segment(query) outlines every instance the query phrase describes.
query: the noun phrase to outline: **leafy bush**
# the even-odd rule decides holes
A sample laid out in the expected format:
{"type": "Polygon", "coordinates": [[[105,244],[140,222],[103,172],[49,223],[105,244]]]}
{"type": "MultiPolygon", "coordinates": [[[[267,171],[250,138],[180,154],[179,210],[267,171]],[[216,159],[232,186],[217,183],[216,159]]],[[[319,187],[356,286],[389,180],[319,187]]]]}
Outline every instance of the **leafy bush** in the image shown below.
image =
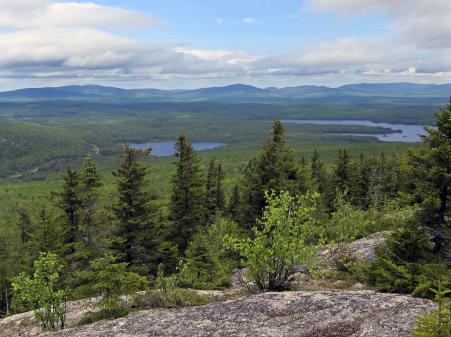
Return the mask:
{"type": "Polygon", "coordinates": [[[330,240],[334,242],[351,242],[358,238],[362,237],[370,231],[370,228],[374,226],[375,222],[370,216],[369,212],[358,209],[346,200],[346,193],[338,193],[334,205],[336,211],[331,214],[331,218],[329,222],[329,225],[326,231],[330,240]]]}
{"type": "Polygon", "coordinates": [[[51,253],[40,253],[40,257],[34,264],[35,271],[32,279],[23,273],[14,278],[12,285],[14,290],[16,305],[20,305],[34,310],[34,314],[36,319],[44,330],[51,330],[55,331],[58,328],[64,329],[66,307],[65,303],[66,299],[66,292],[58,289],[57,285],[60,280],[60,274],[62,266],[56,255],[51,253]]]}
{"type": "Polygon", "coordinates": [[[439,282],[438,290],[430,289],[435,293],[437,302],[439,306],[438,310],[430,314],[418,317],[417,321],[417,325],[411,337],[451,337],[451,302],[449,298],[447,298],[451,292],[451,290],[443,290],[441,285],[439,282]]]}
{"type": "Polygon", "coordinates": [[[302,265],[311,270],[316,267],[316,249],[318,242],[313,239],[317,236],[319,229],[315,217],[317,207],[318,193],[297,197],[292,196],[287,192],[282,192],[278,195],[273,191],[271,194],[266,193],[267,206],[264,211],[262,219],[257,221],[258,226],[253,228],[254,239],[243,239],[231,236],[225,237],[229,244],[240,252],[243,257],[243,262],[248,271],[248,278],[255,281],[260,290],[281,290],[286,288],[289,277],[295,272],[295,266],[302,265]]]}

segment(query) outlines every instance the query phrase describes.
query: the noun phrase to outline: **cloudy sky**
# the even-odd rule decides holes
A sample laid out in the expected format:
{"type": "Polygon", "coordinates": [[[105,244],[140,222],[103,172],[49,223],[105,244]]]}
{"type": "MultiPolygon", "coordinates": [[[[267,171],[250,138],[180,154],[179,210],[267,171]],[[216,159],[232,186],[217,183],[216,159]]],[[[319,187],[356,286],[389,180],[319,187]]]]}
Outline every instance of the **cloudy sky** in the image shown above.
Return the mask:
{"type": "Polygon", "coordinates": [[[101,0],[79,1],[41,0],[0,0],[0,90],[28,87],[91,83],[124,87],[191,88],[239,83],[253,84],[260,87],[317,84],[336,86],[347,83],[405,81],[423,83],[451,83],[451,0],[132,0],[101,0]]]}

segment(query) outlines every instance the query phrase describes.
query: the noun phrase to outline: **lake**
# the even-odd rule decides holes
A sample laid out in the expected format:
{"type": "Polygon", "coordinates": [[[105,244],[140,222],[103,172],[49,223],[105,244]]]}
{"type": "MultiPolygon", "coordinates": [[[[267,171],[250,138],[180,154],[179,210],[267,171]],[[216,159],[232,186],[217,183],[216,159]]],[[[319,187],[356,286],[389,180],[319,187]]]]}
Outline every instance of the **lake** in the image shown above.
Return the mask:
{"type": "MultiPolygon", "coordinates": [[[[153,156],[164,157],[173,156],[175,153],[175,141],[164,141],[162,142],[136,143],[130,143],[129,146],[136,149],[144,149],[153,148],[151,153],[153,156]]],[[[227,145],[226,143],[199,142],[192,143],[194,150],[199,151],[209,150],[213,149],[227,145]]]]}
{"type": "Polygon", "coordinates": [[[393,142],[417,142],[421,141],[420,135],[425,135],[426,133],[423,125],[412,125],[400,124],[380,123],[363,120],[284,120],[281,122],[288,124],[299,124],[332,125],[350,125],[367,126],[388,128],[398,132],[383,134],[373,134],[351,133],[334,133],[328,135],[341,135],[366,136],[377,137],[380,141],[393,142]]]}

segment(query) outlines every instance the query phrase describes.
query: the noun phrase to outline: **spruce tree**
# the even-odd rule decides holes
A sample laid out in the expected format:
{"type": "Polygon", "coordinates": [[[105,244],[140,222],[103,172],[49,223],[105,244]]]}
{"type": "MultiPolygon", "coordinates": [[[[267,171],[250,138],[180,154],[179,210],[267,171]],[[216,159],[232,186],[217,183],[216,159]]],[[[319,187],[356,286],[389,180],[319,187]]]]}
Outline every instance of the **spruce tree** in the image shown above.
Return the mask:
{"type": "Polygon", "coordinates": [[[312,156],[311,161],[311,178],[317,192],[321,194],[325,193],[327,188],[327,177],[323,162],[322,162],[318,151],[315,149],[312,156]]]}
{"type": "Polygon", "coordinates": [[[239,214],[240,202],[241,202],[240,195],[239,186],[235,185],[233,189],[232,194],[230,197],[229,202],[227,208],[229,217],[236,222],[240,221],[239,220],[240,212],[239,214]]]}
{"type": "Polygon", "coordinates": [[[336,160],[336,164],[333,172],[332,181],[328,195],[328,199],[327,201],[329,208],[333,208],[333,201],[335,200],[337,193],[345,193],[352,199],[351,193],[353,188],[353,184],[354,166],[348,153],[346,149],[340,149],[336,160]]]}
{"type": "Polygon", "coordinates": [[[23,244],[27,244],[31,238],[32,234],[33,224],[31,218],[29,214],[25,209],[21,209],[19,212],[19,220],[18,225],[20,233],[21,243],[23,244]]]}
{"type": "Polygon", "coordinates": [[[189,243],[196,232],[206,224],[205,213],[205,202],[204,183],[199,160],[191,144],[185,136],[180,136],[177,141],[176,146],[176,156],[178,160],[176,164],[176,172],[172,179],[172,191],[169,218],[172,224],[172,234],[171,232],[172,241],[179,247],[179,252],[183,255],[189,243]]]}
{"type": "Polygon", "coordinates": [[[265,191],[288,191],[292,193],[302,193],[306,182],[301,180],[300,167],[295,158],[294,151],[286,145],[284,125],[278,120],[275,120],[272,131],[258,157],[251,160],[245,169],[241,186],[241,192],[242,200],[240,210],[240,221],[241,225],[250,230],[262,214],[265,204],[265,191]]]}
{"type": "Polygon", "coordinates": [[[82,254],[90,259],[96,256],[95,251],[98,250],[94,241],[94,237],[96,232],[96,221],[95,217],[96,211],[96,205],[99,194],[99,189],[102,185],[95,161],[91,155],[87,155],[84,159],[80,176],[81,180],[81,196],[83,209],[82,216],[82,222],[80,231],[81,237],[81,246],[82,254]]]}
{"type": "Polygon", "coordinates": [[[217,213],[224,210],[224,196],[223,185],[224,173],[221,165],[219,162],[216,166],[216,163],[213,159],[210,163],[207,176],[207,181],[205,198],[206,214],[206,223],[209,224],[213,223],[214,220],[217,213]]]}
{"type": "Polygon", "coordinates": [[[44,206],[40,211],[36,225],[32,233],[29,243],[31,248],[33,252],[34,257],[37,258],[40,253],[54,252],[58,252],[61,248],[61,228],[57,224],[57,223],[52,216],[44,206]]]}
{"type": "Polygon", "coordinates": [[[449,251],[451,231],[450,221],[451,209],[451,190],[450,188],[451,182],[451,100],[448,107],[439,111],[436,115],[436,128],[426,128],[428,134],[423,138],[427,149],[418,153],[411,153],[411,167],[415,185],[415,195],[421,206],[421,210],[419,214],[419,219],[422,225],[429,230],[433,238],[435,252],[442,252],[447,248],[449,251]]]}
{"type": "Polygon", "coordinates": [[[216,184],[216,200],[215,198],[216,205],[216,209],[220,211],[223,211],[225,207],[225,199],[224,195],[223,182],[225,175],[225,174],[222,168],[222,165],[219,163],[217,167],[216,184]]]}
{"type": "Polygon", "coordinates": [[[56,194],[59,198],[57,205],[64,213],[64,219],[63,223],[64,229],[64,234],[65,254],[70,255],[75,252],[75,246],[80,237],[79,233],[82,202],[80,198],[80,178],[78,173],[70,167],[67,167],[63,175],[63,187],[61,192],[56,194]]]}
{"type": "Polygon", "coordinates": [[[217,209],[216,204],[217,190],[218,172],[215,161],[211,159],[207,175],[207,180],[205,197],[206,219],[206,223],[209,224],[213,223],[217,209]]]}
{"type": "Polygon", "coordinates": [[[113,208],[117,223],[116,230],[116,234],[118,241],[113,247],[120,262],[128,263],[131,269],[144,274],[148,273],[150,255],[152,252],[148,245],[153,241],[154,221],[154,211],[151,205],[152,196],[148,190],[147,172],[147,168],[141,161],[142,158],[150,154],[150,150],[140,150],[131,148],[127,144],[124,145],[121,159],[119,167],[113,174],[117,179],[118,199],[113,208]]]}

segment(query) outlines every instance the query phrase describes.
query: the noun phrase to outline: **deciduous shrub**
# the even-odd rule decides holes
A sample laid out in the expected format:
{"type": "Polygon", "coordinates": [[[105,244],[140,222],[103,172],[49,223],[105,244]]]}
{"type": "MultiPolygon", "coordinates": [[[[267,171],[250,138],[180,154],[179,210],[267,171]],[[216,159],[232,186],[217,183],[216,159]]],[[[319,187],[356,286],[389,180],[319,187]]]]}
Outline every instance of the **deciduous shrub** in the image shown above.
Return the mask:
{"type": "Polygon", "coordinates": [[[295,271],[295,266],[302,265],[313,271],[316,266],[316,249],[319,243],[317,239],[319,228],[315,216],[317,209],[318,194],[309,194],[302,196],[293,196],[286,192],[277,193],[266,193],[266,206],[262,218],[257,221],[257,226],[253,228],[254,238],[243,239],[227,235],[226,240],[233,247],[239,251],[243,258],[243,264],[248,270],[248,277],[256,282],[260,290],[282,290],[286,288],[288,279],[295,271]]]}
{"type": "Polygon", "coordinates": [[[58,283],[60,280],[60,274],[62,266],[56,255],[52,253],[40,253],[40,257],[34,263],[34,273],[32,278],[23,273],[14,278],[12,285],[15,295],[15,299],[16,305],[20,305],[26,308],[33,309],[36,320],[39,322],[43,330],[55,330],[64,328],[65,320],[66,307],[65,303],[66,299],[66,293],[63,289],[58,289],[58,283]]]}

